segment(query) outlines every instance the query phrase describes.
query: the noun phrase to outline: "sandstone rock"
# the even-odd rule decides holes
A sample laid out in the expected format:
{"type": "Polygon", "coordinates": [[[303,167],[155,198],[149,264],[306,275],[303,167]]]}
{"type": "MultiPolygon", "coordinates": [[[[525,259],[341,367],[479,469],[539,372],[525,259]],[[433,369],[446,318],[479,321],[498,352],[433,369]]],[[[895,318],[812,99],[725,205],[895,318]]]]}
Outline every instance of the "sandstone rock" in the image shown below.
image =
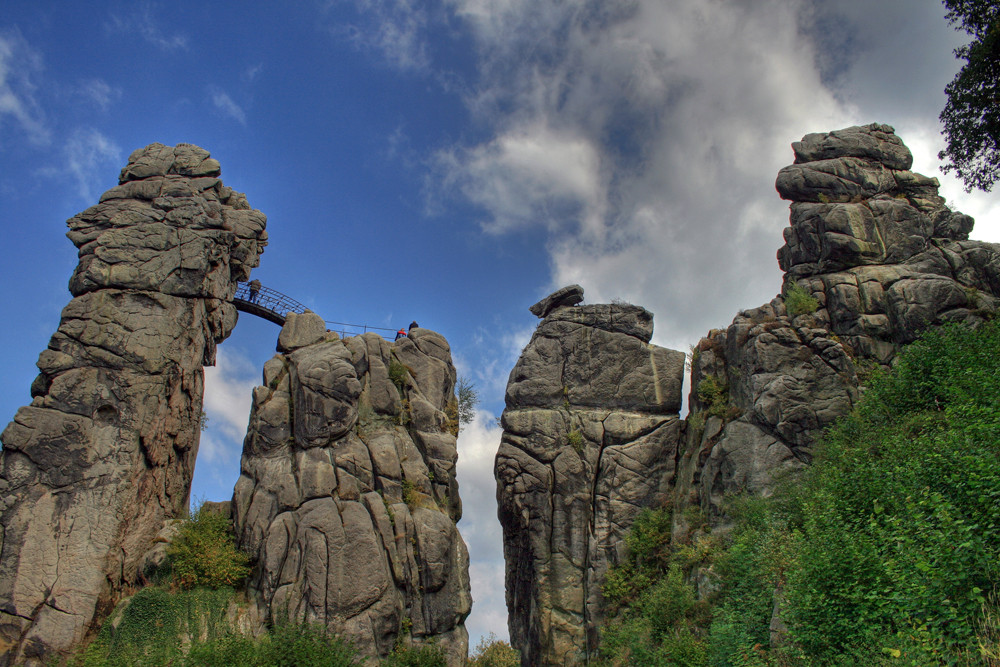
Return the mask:
{"type": "Polygon", "coordinates": [[[307,309],[302,315],[290,311],[286,316],[286,321],[279,335],[277,346],[277,351],[283,353],[291,352],[295,350],[324,340],[327,332],[325,323],[320,316],[307,309]]]}
{"type": "Polygon", "coordinates": [[[456,437],[447,430],[444,410],[454,398],[455,373],[446,339],[431,331],[417,328],[393,344],[372,333],[340,340],[328,339],[316,325],[303,326],[304,315],[288,319],[279,338],[279,354],[264,366],[264,385],[254,389],[252,410],[232,506],[240,545],[257,561],[248,587],[262,618],[270,621],[317,622],[350,641],[368,657],[385,657],[397,643],[437,642],[447,654],[449,665],[463,665],[469,644],[464,622],[471,608],[467,549],[455,526],[462,513],[455,476],[456,437]]]}
{"type": "Polygon", "coordinates": [[[781,171],[777,187],[782,196],[792,199],[790,220],[778,258],[787,287],[796,282],[816,300],[817,310],[791,317],[781,296],[765,306],[740,313],[726,331],[715,331],[698,344],[693,361],[689,426],[675,491],[675,508],[697,503],[713,520],[718,530],[726,527],[723,499],[739,493],[769,494],[776,475],[809,463],[817,433],[847,412],[859,397],[858,368],[891,364],[901,345],[912,341],[927,327],[951,321],[974,322],[996,312],[1000,290],[1000,245],[967,240],[973,219],[947,209],[937,194],[937,180],[909,172],[910,154],[888,125],[868,125],[826,134],[814,134],[793,145],[796,164],[781,171]],[[699,388],[707,378],[710,388],[725,387],[720,405],[711,405],[699,388]]]}
{"type": "Polygon", "coordinates": [[[642,507],[660,506],[669,498],[682,426],[676,413],[680,406],[684,354],[651,345],[652,316],[638,306],[594,305],[549,309],[511,374],[502,421],[504,431],[495,466],[500,519],[503,526],[509,620],[512,644],[520,649],[524,665],[576,665],[594,656],[605,607],[600,585],[609,567],[623,560],[623,538],[642,507]]]}
{"type": "Polygon", "coordinates": [[[583,288],[575,284],[560,289],[541,300],[529,308],[530,312],[540,318],[544,318],[554,309],[567,306],[573,306],[579,304],[583,299],[583,288]]]}
{"type": "MultiPolygon", "coordinates": [[[[1000,305],[1000,245],[967,240],[973,219],[945,208],[936,180],[910,172],[911,154],[890,126],[875,124],[808,136],[793,145],[796,163],[780,171],[776,185],[781,196],[792,201],[790,220],[777,260],[785,273],[783,294],[764,306],[739,313],[727,329],[712,331],[693,349],[688,419],[677,421],[683,355],[647,345],[652,333],[652,315],[637,306],[551,307],[546,299],[537,305],[544,318],[510,375],[502,421],[504,431],[495,466],[507,572],[506,588],[511,638],[526,665],[584,665],[596,649],[604,606],[599,591],[605,571],[624,557],[622,542],[640,508],[673,505],[673,543],[689,543],[695,529],[686,516],[701,515],[716,534],[727,531],[726,500],[740,494],[769,495],[777,479],[810,463],[818,434],[857,402],[862,382],[858,372],[891,364],[900,348],[928,327],[954,321],[973,323],[994,315],[1000,305]],[[800,303],[791,309],[793,287],[799,291],[800,303]]],[[[772,643],[781,644],[785,631],[777,601],[770,625],[772,643]]],[[[714,587],[701,571],[690,576],[703,594],[714,587]]]]}
{"type": "Polygon", "coordinates": [[[222,187],[218,164],[205,150],[189,145],[170,147],[154,144],[132,154],[117,186],[103,196],[100,203],[70,219],[68,236],[79,249],[80,262],[69,284],[75,298],[64,309],[60,326],[38,360],[40,374],[32,386],[33,404],[21,408],[0,437],[0,520],[3,538],[0,559],[0,664],[42,665],[65,654],[112,608],[123,588],[137,583],[150,563],[149,552],[165,523],[187,510],[191,477],[198,446],[203,385],[202,365],[214,363],[215,345],[228,336],[237,319],[230,301],[238,281],[247,279],[266,243],[264,214],[250,209],[242,195],[222,187]]]}

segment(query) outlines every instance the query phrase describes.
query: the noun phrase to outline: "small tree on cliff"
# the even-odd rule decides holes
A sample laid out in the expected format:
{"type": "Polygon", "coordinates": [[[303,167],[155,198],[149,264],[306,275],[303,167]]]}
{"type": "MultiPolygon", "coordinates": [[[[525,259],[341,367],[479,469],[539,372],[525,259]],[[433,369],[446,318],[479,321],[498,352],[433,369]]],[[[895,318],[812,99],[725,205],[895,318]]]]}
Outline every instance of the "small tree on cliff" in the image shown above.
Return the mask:
{"type": "Polygon", "coordinates": [[[955,173],[965,184],[967,192],[974,188],[989,191],[1000,176],[1000,5],[994,0],[943,0],[948,12],[946,17],[950,23],[973,37],[972,42],[955,50],[956,57],[964,59],[966,64],[946,88],[947,102],[940,116],[947,145],[939,154],[939,158],[946,161],[942,171],[955,173]]]}

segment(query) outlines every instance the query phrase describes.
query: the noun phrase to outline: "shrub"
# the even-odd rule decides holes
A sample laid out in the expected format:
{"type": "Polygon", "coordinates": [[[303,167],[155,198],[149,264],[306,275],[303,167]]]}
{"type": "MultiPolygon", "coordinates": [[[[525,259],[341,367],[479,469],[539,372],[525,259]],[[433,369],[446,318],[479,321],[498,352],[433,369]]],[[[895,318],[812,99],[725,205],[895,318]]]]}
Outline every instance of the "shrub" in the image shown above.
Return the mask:
{"type": "Polygon", "coordinates": [[[227,516],[207,511],[203,505],[196,510],[191,519],[181,525],[178,535],[168,549],[173,583],[184,590],[203,585],[212,588],[237,586],[248,574],[248,556],[236,548],[232,532],[232,524],[227,516]]]}
{"type": "Polygon", "coordinates": [[[69,663],[78,667],[104,666],[109,667],[141,667],[174,664],[204,664],[200,662],[185,663],[184,651],[186,642],[213,644],[231,631],[226,621],[226,613],[236,594],[230,589],[213,590],[205,588],[172,592],[164,588],[151,586],[142,589],[117,609],[102,627],[96,639],[69,663]]]}
{"type": "Polygon", "coordinates": [[[583,452],[584,440],[583,436],[578,430],[571,430],[567,435],[567,443],[579,454],[583,452]]]}
{"type": "Polygon", "coordinates": [[[390,361],[387,371],[390,380],[397,388],[402,396],[409,374],[407,367],[394,357],[390,361]]]}
{"type": "Polygon", "coordinates": [[[399,646],[382,662],[383,667],[446,667],[447,663],[444,654],[434,642],[409,647],[399,646]]]}
{"type": "Polygon", "coordinates": [[[711,416],[716,416],[724,419],[728,416],[729,388],[728,383],[721,381],[714,376],[707,376],[698,383],[697,390],[697,395],[699,399],[706,407],[705,412],[711,416]]]}
{"type": "Polygon", "coordinates": [[[811,293],[798,283],[793,282],[788,285],[783,297],[786,307],[789,316],[793,317],[804,314],[810,314],[815,312],[819,307],[819,302],[811,293]]]}
{"type": "Polygon", "coordinates": [[[457,396],[457,414],[460,424],[469,424],[474,419],[477,406],[479,402],[479,395],[473,383],[465,377],[459,377],[456,390],[457,396]]]}
{"type": "Polygon", "coordinates": [[[812,467],[805,471],[794,494],[780,493],[756,519],[745,519],[728,552],[724,573],[728,591],[713,628],[713,651],[732,656],[765,639],[774,582],[784,580],[783,617],[796,650],[820,664],[869,664],[879,659],[900,664],[960,664],[990,640],[983,619],[988,594],[1000,585],[1000,486],[1000,370],[995,353],[1000,347],[1000,326],[991,321],[972,331],[956,325],[929,332],[902,352],[892,372],[875,374],[856,410],[825,433],[812,467]]]}
{"type": "Polygon", "coordinates": [[[471,655],[468,663],[468,667],[519,667],[521,663],[520,653],[504,641],[498,640],[495,634],[491,632],[488,636],[482,637],[471,655]]]}

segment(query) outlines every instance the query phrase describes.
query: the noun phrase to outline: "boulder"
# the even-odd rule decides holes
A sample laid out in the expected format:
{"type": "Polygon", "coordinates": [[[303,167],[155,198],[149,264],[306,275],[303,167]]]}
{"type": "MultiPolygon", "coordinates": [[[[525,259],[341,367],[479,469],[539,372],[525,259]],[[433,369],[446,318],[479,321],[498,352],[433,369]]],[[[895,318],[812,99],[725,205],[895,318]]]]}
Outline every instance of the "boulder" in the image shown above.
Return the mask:
{"type": "Polygon", "coordinates": [[[557,308],[576,305],[583,301],[583,288],[575,284],[560,289],[541,300],[529,308],[530,312],[540,318],[544,318],[553,310],[557,308]]]}

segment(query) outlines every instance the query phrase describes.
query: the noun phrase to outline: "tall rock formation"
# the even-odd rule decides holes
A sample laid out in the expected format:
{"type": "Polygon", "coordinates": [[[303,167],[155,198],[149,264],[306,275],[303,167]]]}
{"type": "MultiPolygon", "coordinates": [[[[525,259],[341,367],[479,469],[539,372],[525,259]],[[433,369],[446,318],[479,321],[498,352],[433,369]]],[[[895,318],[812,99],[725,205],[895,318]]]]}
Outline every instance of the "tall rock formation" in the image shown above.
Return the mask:
{"type": "MultiPolygon", "coordinates": [[[[912,341],[927,327],[955,321],[973,323],[996,313],[1000,300],[1000,245],[967,240],[974,220],[945,206],[936,180],[911,172],[912,155],[890,126],[875,124],[808,136],[793,145],[796,163],[781,170],[776,183],[779,195],[793,203],[778,262],[785,273],[782,294],[764,306],[739,313],[726,330],[714,330],[693,349],[689,416],[683,423],[667,416],[679,402],[662,384],[679,385],[680,361],[671,360],[668,373],[645,348],[650,335],[625,315],[646,311],[605,306],[568,306],[581,300],[565,289],[532,308],[545,318],[510,376],[496,471],[507,566],[507,596],[512,643],[521,649],[525,665],[581,664],[599,642],[593,627],[603,612],[599,589],[606,566],[620,557],[621,543],[640,507],[657,507],[667,498],[674,509],[673,540],[683,542],[705,526],[726,530],[726,499],[740,493],[769,494],[777,474],[807,465],[820,430],[850,410],[858,397],[863,375],[875,366],[890,366],[902,345],[912,341]],[[618,442],[629,442],[621,458],[612,455],[618,442]],[[633,429],[618,436],[619,422],[633,429]],[[602,519],[602,507],[618,511],[602,519]],[[698,526],[687,523],[699,514],[698,526]]],[[[703,593],[710,577],[696,577],[703,593]]]]}
{"type": "Polygon", "coordinates": [[[784,230],[785,245],[778,250],[778,261],[785,274],[782,295],[763,306],[740,313],[726,330],[715,330],[697,344],[692,366],[689,431],[679,479],[677,501],[697,503],[715,523],[725,523],[723,499],[738,492],[768,493],[776,471],[808,464],[817,434],[834,420],[848,412],[858,397],[859,377],[876,365],[889,366],[902,345],[911,342],[927,327],[953,321],[973,323],[996,312],[1000,299],[1000,245],[968,240],[973,218],[947,209],[938,193],[938,180],[909,171],[913,156],[890,126],[875,124],[808,136],[793,144],[795,163],[781,170],[775,184],[781,197],[791,201],[790,226],[784,230]]]}
{"type": "Polygon", "coordinates": [[[510,375],[502,421],[504,431],[495,466],[499,517],[503,527],[507,601],[512,644],[520,649],[524,665],[583,665],[596,647],[604,608],[601,584],[609,566],[622,560],[625,535],[641,508],[662,506],[668,499],[673,483],[682,423],[678,417],[685,354],[649,344],[653,328],[652,315],[642,307],[627,305],[573,305],[582,300],[582,289],[576,286],[561,290],[532,307],[532,312],[543,319],[510,375]]]}
{"type": "Polygon", "coordinates": [[[398,641],[407,644],[434,640],[446,652],[449,665],[464,665],[469,643],[464,621],[471,608],[467,549],[455,526],[462,513],[456,479],[457,403],[454,394],[456,374],[445,338],[427,329],[415,328],[393,344],[374,333],[343,339],[327,331],[320,317],[309,312],[301,315],[290,314],[278,340],[278,354],[264,366],[263,385],[256,388],[233,505],[239,545],[257,560],[248,586],[265,619],[321,623],[372,657],[387,655],[398,641]]]}
{"type": "Polygon", "coordinates": [[[0,465],[0,664],[39,665],[71,648],[112,608],[123,586],[136,583],[138,564],[165,521],[186,511],[200,431],[204,364],[213,364],[216,344],[228,336],[238,317],[231,300],[238,281],[247,280],[266,242],[265,215],[250,208],[244,196],[221,184],[219,163],[197,146],[154,144],[132,153],[116,187],[103,194],[98,204],[70,219],[68,236],[79,249],[79,264],[69,284],[73,298],[63,311],[61,323],[37,362],[40,372],[31,389],[32,403],[20,409],[2,435],[0,465]]]}

